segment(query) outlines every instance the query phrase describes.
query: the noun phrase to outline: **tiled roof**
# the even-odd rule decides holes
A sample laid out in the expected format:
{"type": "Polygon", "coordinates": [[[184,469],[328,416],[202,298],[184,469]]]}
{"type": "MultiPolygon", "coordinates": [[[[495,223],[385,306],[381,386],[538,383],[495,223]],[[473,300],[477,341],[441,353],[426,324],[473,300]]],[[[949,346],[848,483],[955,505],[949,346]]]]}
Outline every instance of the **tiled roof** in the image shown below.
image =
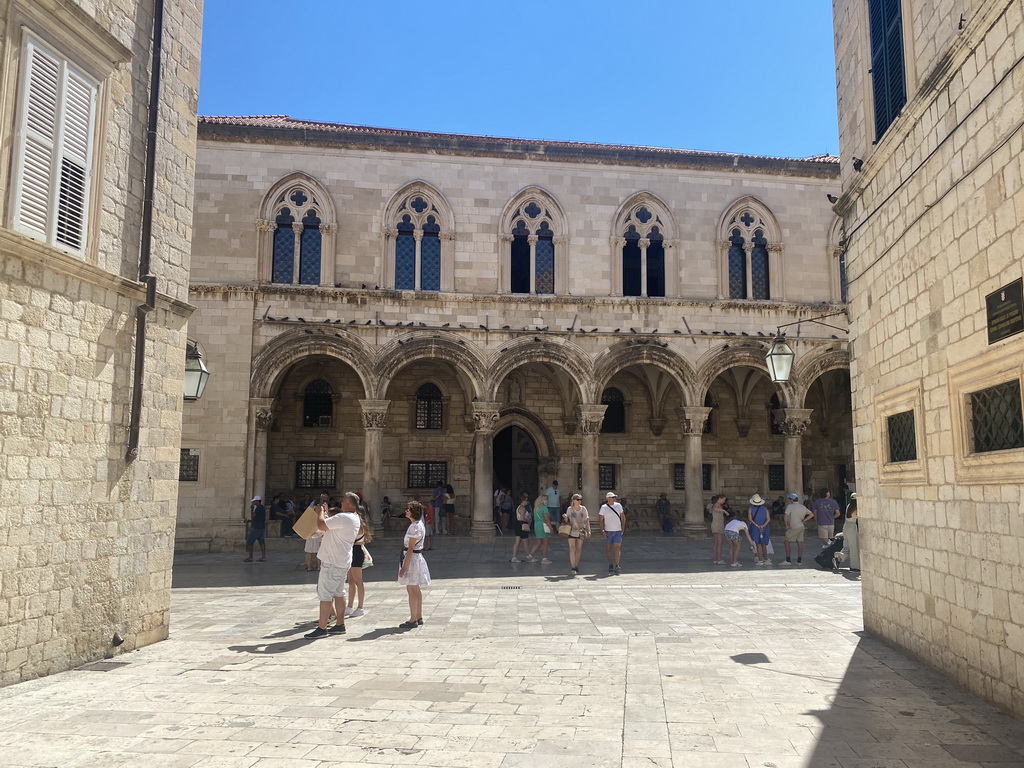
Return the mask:
{"type": "Polygon", "coordinates": [[[406,130],[357,125],[300,120],[286,115],[255,115],[251,116],[198,116],[199,125],[279,130],[311,131],[320,133],[363,138],[371,137],[407,139],[422,141],[471,142],[475,145],[489,145],[506,150],[516,146],[553,148],[575,153],[600,152],[639,152],[649,155],[661,155],[681,159],[728,158],[838,165],[839,158],[826,153],[804,158],[790,158],[643,146],[512,138],[406,130]]]}

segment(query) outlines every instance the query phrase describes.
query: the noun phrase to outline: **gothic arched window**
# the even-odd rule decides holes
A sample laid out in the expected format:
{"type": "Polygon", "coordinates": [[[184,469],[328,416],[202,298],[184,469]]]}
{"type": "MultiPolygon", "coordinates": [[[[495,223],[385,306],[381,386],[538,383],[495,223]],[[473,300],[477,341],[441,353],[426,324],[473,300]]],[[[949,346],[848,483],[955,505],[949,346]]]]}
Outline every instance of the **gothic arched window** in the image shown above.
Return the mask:
{"type": "Polygon", "coordinates": [[[272,243],[271,272],[271,283],[286,284],[319,285],[321,281],[322,243],[322,207],[314,194],[304,186],[290,186],[279,196],[273,207],[274,223],[272,243]]]}
{"type": "Polygon", "coordinates": [[[601,433],[624,433],[626,427],[625,420],[625,399],[622,391],[617,388],[608,388],[602,394],[601,403],[607,405],[601,428],[601,433]]]}
{"type": "Polygon", "coordinates": [[[396,233],[394,260],[395,289],[402,290],[441,291],[441,215],[435,204],[421,194],[413,194],[403,201],[397,210],[396,233]]]}
{"type": "Polygon", "coordinates": [[[639,204],[627,213],[623,221],[622,236],[624,240],[622,247],[622,292],[624,296],[664,297],[666,293],[666,277],[664,223],[661,217],[645,204],[639,204]]]}
{"type": "Polygon", "coordinates": [[[746,198],[735,205],[723,220],[724,232],[724,276],[723,295],[733,299],[768,300],[781,297],[782,292],[780,278],[773,274],[773,263],[781,270],[780,252],[781,248],[778,237],[778,227],[771,214],[765,206],[753,198],[746,198]]]}
{"type": "Polygon", "coordinates": [[[554,222],[555,218],[549,208],[540,197],[529,197],[514,209],[510,219],[511,250],[509,266],[509,285],[511,293],[534,294],[555,294],[556,259],[554,222]]]}
{"type": "Polygon", "coordinates": [[[303,394],[303,427],[332,427],[333,407],[333,391],[331,386],[326,380],[316,379],[307,385],[303,394]]]}
{"type": "Polygon", "coordinates": [[[440,389],[433,383],[425,383],[418,388],[416,394],[416,416],[415,423],[416,429],[423,429],[438,430],[443,428],[443,395],[440,389]]]}

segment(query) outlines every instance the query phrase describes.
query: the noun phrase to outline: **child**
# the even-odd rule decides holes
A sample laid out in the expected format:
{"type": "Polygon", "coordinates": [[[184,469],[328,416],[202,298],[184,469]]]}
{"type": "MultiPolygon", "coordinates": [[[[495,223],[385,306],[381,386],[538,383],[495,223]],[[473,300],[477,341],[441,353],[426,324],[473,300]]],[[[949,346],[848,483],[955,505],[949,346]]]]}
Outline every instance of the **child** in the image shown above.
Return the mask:
{"type": "Polygon", "coordinates": [[[730,565],[734,567],[740,566],[738,560],[740,549],[741,534],[746,537],[752,551],[756,552],[756,548],[751,538],[747,525],[742,520],[734,519],[725,525],[724,534],[725,540],[729,542],[730,565]]]}
{"type": "Polygon", "coordinates": [[[306,540],[304,549],[305,553],[305,561],[306,571],[308,572],[320,569],[320,563],[317,557],[315,567],[313,561],[319,550],[324,531],[317,530],[306,540]]]}
{"type": "Polygon", "coordinates": [[[388,496],[384,496],[381,505],[381,522],[383,529],[388,530],[391,518],[391,503],[388,496]]]}

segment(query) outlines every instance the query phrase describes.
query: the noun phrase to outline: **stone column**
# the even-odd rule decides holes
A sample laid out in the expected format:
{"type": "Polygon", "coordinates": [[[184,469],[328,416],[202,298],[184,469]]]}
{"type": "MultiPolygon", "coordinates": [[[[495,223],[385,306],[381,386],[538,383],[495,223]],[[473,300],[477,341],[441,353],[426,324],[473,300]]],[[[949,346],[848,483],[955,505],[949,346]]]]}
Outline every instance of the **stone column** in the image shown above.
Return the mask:
{"type": "Polygon", "coordinates": [[[785,436],[784,454],[786,493],[795,492],[802,498],[803,491],[802,452],[802,436],[809,425],[812,409],[802,409],[786,408],[775,411],[776,420],[785,436]]]}
{"type": "Polygon", "coordinates": [[[246,492],[248,497],[243,500],[245,509],[254,495],[261,495],[265,499],[267,494],[266,487],[268,440],[268,433],[273,423],[274,416],[273,409],[274,398],[251,398],[249,402],[249,454],[250,458],[249,475],[246,492]]]}
{"type": "Polygon", "coordinates": [[[496,402],[473,402],[471,415],[474,432],[474,460],[472,520],[471,535],[476,539],[490,539],[494,537],[493,516],[493,450],[492,433],[500,415],[501,404],[496,402]]]}
{"type": "Polygon", "coordinates": [[[421,271],[421,253],[423,234],[422,229],[417,228],[414,232],[414,290],[419,291],[421,287],[420,281],[421,271]]]}
{"type": "Polygon", "coordinates": [[[678,409],[685,445],[685,495],[686,501],[685,512],[684,533],[689,536],[706,536],[704,517],[702,455],[702,436],[707,419],[712,409],[708,407],[686,406],[678,409]]]}
{"type": "Polygon", "coordinates": [[[527,237],[529,248],[530,292],[531,296],[536,294],[536,245],[539,239],[536,234],[532,234],[527,237]]]}
{"type": "Polygon", "coordinates": [[[607,405],[603,404],[579,404],[577,408],[578,421],[582,435],[581,455],[584,505],[588,508],[591,518],[595,520],[603,500],[600,496],[599,479],[599,441],[600,431],[607,405]]]}
{"type": "Polygon", "coordinates": [[[390,400],[359,400],[365,437],[364,442],[364,466],[362,490],[363,498],[370,512],[371,521],[375,525],[380,526],[380,510],[381,447],[383,435],[386,424],[390,400]]]}
{"type": "Polygon", "coordinates": [[[299,284],[300,280],[301,242],[301,236],[304,226],[299,220],[292,224],[294,238],[293,265],[293,271],[292,284],[299,284]]]}
{"type": "Polygon", "coordinates": [[[743,246],[745,257],[746,295],[742,298],[751,298],[753,294],[752,271],[752,258],[753,243],[749,242],[745,242],[743,246]]]}
{"type": "Polygon", "coordinates": [[[647,255],[647,251],[651,241],[647,238],[641,238],[639,241],[641,265],[641,284],[640,297],[648,297],[648,289],[647,278],[648,274],[647,255]]]}

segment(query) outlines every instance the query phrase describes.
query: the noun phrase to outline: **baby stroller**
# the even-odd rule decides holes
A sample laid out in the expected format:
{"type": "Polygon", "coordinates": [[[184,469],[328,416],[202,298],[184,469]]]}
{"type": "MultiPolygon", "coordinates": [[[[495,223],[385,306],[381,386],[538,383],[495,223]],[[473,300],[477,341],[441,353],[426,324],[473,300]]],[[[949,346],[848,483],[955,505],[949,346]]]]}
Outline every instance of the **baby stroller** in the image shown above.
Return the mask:
{"type": "Polygon", "coordinates": [[[844,540],[843,533],[841,532],[830,539],[818,555],[814,558],[821,568],[828,570],[833,570],[838,568],[840,560],[840,553],[844,545],[844,540]]]}

